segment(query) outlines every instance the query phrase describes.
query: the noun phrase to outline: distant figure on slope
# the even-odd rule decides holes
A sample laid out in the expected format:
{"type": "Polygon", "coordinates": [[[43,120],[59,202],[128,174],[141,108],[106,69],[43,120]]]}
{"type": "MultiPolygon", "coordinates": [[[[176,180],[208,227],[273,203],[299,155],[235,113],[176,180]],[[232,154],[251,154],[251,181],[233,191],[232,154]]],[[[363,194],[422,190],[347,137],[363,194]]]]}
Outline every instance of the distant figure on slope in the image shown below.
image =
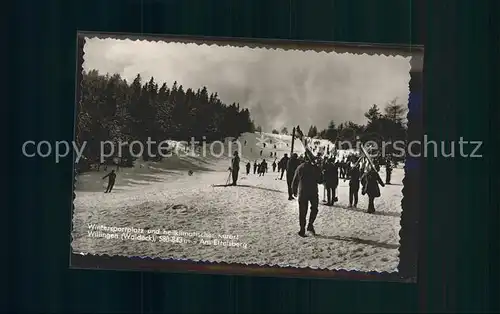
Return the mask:
{"type": "Polygon", "coordinates": [[[248,145],[247,144],[247,140],[244,141],[244,146],[248,145]]]}
{"type": "Polygon", "coordinates": [[[365,184],[362,193],[363,195],[367,194],[369,199],[368,213],[374,213],[375,211],[374,203],[374,199],[381,196],[379,185],[383,187],[385,186],[378,173],[376,169],[371,169],[365,174],[363,179],[365,180],[365,184]]]}
{"type": "Polygon", "coordinates": [[[359,164],[357,164],[350,170],[349,177],[350,178],[349,185],[349,207],[353,207],[356,208],[357,206],[358,200],[358,196],[360,184],[360,180],[361,174],[359,164]]]}
{"type": "Polygon", "coordinates": [[[388,159],[387,159],[385,164],[386,170],[386,183],[384,184],[390,185],[392,170],[391,161],[388,159]]]}
{"type": "Polygon", "coordinates": [[[274,157],[273,156],[273,152],[270,152],[270,158],[274,157]]]}
{"type": "Polygon", "coordinates": [[[327,194],[327,206],[333,206],[334,202],[338,201],[336,194],[336,190],[338,186],[339,181],[338,174],[338,164],[331,158],[326,161],[323,167],[324,183],[327,194]]]}
{"type": "Polygon", "coordinates": [[[116,175],[115,170],[111,170],[111,172],[106,175],[102,178],[103,180],[107,178],[108,178],[108,184],[105,192],[103,193],[109,193],[111,192],[113,188],[115,183],[116,175]]]}
{"type": "Polygon", "coordinates": [[[260,151],[260,156],[262,156],[263,152],[263,150],[260,151]]]}
{"type": "Polygon", "coordinates": [[[345,160],[346,159],[342,159],[338,162],[339,170],[339,174],[340,178],[345,179],[344,171],[345,167],[344,168],[345,160]]]}
{"type": "Polygon", "coordinates": [[[280,178],[281,181],[283,178],[284,172],[285,172],[287,167],[289,158],[287,154],[283,154],[285,155],[280,160],[278,163],[278,171],[282,172],[281,173],[280,178]]]}
{"type": "Polygon", "coordinates": [[[258,169],[258,165],[256,160],[253,165],[253,174],[257,174],[256,173],[258,169]]]}
{"type": "Polygon", "coordinates": [[[293,192],[292,183],[295,173],[296,170],[300,164],[297,153],[293,153],[291,157],[287,162],[286,171],[286,176],[288,191],[288,200],[294,200],[293,196],[293,192]]]}
{"type": "Polygon", "coordinates": [[[237,184],[239,168],[240,166],[240,159],[237,151],[235,151],[233,156],[234,156],[231,161],[231,167],[230,167],[232,174],[232,181],[233,179],[232,185],[234,186],[237,184]]]}
{"type": "Polygon", "coordinates": [[[277,163],[276,165],[276,160],[274,160],[272,164],[273,173],[274,172],[276,171],[277,163]]]}
{"type": "Polygon", "coordinates": [[[246,165],[246,174],[249,175],[251,167],[251,163],[249,161],[246,165]]]}
{"type": "Polygon", "coordinates": [[[300,229],[298,233],[302,237],[306,236],[305,232],[308,231],[315,235],[314,222],[318,213],[318,205],[319,201],[318,194],[318,185],[321,180],[321,172],[319,168],[311,163],[311,161],[307,160],[297,168],[292,181],[292,185],[293,195],[298,196],[299,214],[299,223],[300,229]],[[309,203],[310,205],[310,210],[309,219],[306,230],[306,223],[308,208],[309,203]]]}
{"type": "Polygon", "coordinates": [[[264,176],[265,172],[267,172],[267,162],[264,160],[260,163],[259,168],[259,176],[264,176]]]}

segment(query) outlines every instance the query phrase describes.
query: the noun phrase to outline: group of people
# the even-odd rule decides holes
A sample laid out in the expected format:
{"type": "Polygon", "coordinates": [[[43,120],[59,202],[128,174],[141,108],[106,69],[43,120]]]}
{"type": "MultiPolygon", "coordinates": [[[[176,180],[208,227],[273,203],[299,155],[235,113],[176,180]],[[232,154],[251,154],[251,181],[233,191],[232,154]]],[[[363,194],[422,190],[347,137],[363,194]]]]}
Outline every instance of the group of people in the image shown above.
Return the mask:
{"type": "Polygon", "coordinates": [[[362,191],[362,195],[367,195],[369,203],[367,213],[375,213],[374,199],[381,196],[380,186],[384,187],[386,184],[390,184],[390,175],[392,169],[389,161],[385,163],[387,171],[386,182],[383,182],[379,174],[380,166],[376,164],[374,168],[364,163],[360,166],[361,157],[353,165],[345,160],[336,161],[334,157],[307,159],[303,161],[297,158],[297,154],[293,154],[288,162],[287,173],[287,181],[290,200],[298,196],[299,214],[300,236],[304,237],[307,230],[315,235],[314,222],[318,213],[319,197],[318,185],[323,184],[327,195],[326,206],[333,206],[334,202],[338,201],[336,194],[339,182],[339,174],[343,175],[342,178],[349,181],[349,207],[357,207],[360,186],[362,191]],[[306,227],[306,218],[309,204],[310,208],[309,220],[306,227]]]}
{"type": "MultiPolygon", "coordinates": [[[[392,164],[388,158],[381,163],[379,159],[375,159],[374,168],[367,160],[356,155],[347,156],[339,160],[334,156],[327,156],[323,157],[319,154],[311,158],[307,158],[303,155],[299,156],[296,152],[289,157],[286,153],[278,162],[274,161],[272,165],[273,171],[278,170],[278,179],[282,180],[286,172],[286,180],[288,191],[288,199],[294,201],[297,197],[299,208],[299,221],[300,229],[298,233],[301,237],[306,237],[306,231],[315,234],[314,223],[318,213],[319,199],[319,185],[323,185],[326,193],[326,200],[325,205],[332,206],[338,201],[337,190],[339,183],[339,179],[349,180],[349,207],[357,208],[360,188],[361,194],[368,196],[368,213],[375,213],[374,199],[381,196],[380,186],[384,187],[391,182],[392,164]],[[386,181],[382,180],[379,174],[381,164],[386,167],[386,181]],[[309,221],[306,225],[307,212],[310,205],[309,221]]],[[[232,160],[233,186],[235,185],[238,177],[240,159],[236,151],[232,160]]],[[[253,162],[253,172],[263,176],[268,170],[267,162],[263,159],[261,163],[253,162]]],[[[246,165],[246,173],[250,175],[251,164],[249,161],[246,165]]]]}

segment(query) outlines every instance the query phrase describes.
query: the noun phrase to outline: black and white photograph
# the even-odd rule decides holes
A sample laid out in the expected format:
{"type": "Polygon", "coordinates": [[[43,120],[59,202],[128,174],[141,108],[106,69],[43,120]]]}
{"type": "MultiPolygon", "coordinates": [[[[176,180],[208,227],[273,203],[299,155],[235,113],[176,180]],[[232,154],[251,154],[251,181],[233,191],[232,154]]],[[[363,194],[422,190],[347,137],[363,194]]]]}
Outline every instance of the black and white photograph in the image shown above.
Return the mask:
{"type": "Polygon", "coordinates": [[[170,260],[311,269],[395,273],[400,265],[400,237],[407,140],[409,90],[411,56],[328,51],[226,45],[170,40],[133,40],[109,37],[87,36],[84,41],[75,126],[75,174],[71,248],[74,254],[149,258],[170,260]]]}

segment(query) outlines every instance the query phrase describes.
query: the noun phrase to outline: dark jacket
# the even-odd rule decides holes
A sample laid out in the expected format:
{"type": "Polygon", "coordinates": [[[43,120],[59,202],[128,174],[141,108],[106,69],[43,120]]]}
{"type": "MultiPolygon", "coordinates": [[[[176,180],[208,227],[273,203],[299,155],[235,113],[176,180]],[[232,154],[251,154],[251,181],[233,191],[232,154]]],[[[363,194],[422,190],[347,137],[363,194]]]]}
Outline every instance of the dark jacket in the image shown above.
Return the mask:
{"type": "Polygon", "coordinates": [[[235,156],[232,158],[231,165],[232,169],[235,170],[239,170],[240,164],[240,160],[239,156],[235,156]]]}
{"type": "Polygon", "coordinates": [[[287,179],[291,181],[293,178],[295,174],[296,170],[300,164],[300,161],[296,158],[290,158],[288,161],[286,168],[286,172],[287,179]]]}
{"type": "Polygon", "coordinates": [[[359,187],[360,181],[360,175],[361,177],[360,169],[356,167],[350,170],[349,173],[350,180],[349,181],[349,185],[355,187],[359,187]]]}
{"type": "Polygon", "coordinates": [[[326,185],[330,186],[334,186],[338,185],[338,165],[332,162],[328,162],[324,164],[323,169],[323,178],[326,185]]]}
{"type": "Polygon", "coordinates": [[[116,178],[116,173],[112,172],[108,173],[105,177],[104,175],[103,179],[108,178],[110,179],[107,179],[111,182],[114,182],[116,178]]]}
{"type": "Polygon", "coordinates": [[[299,199],[305,197],[318,196],[318,185],[321,180],[321,172],[319,167],[313,165],[309,162],[305,162],[300,165],[295,172],[292,182],[292,191],[294,195],[298,195],[299,199]]]}
{"type": "Polygon", "coordinates": [[[288,156],[286,157],[282,157],[278,163],[278,168],[281,169],[286,169],[288,162],[290,158],[288,156]]]}
{"type": "Polygon", "coordinates": [[[366,175],[366,184],[364,187],[365,193],[370,197],[380,197],[381,193],[380,192],[379,183],[381,186],[385,186],[379,175],[376,171],[370,170],[366,175]]]}

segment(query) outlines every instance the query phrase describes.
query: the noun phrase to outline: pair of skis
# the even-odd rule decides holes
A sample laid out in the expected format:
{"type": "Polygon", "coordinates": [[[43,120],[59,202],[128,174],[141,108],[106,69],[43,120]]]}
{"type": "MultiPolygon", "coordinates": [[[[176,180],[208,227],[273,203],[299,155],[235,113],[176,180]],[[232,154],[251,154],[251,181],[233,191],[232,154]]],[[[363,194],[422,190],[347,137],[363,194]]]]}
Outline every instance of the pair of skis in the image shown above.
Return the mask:
{"type": "Polygon", "coordinates": [[[305,150],[305,157],[309,159],[312,163],[315,163],[315,159],[316,159],[313,153],[312,153],[307,145],[305,137],[299,126],[298,125],[295,131],[296,133],[296,138],[298,138],[305,150]]]}
{"type": "MultiPolygon", "coordinates": [[[[303,146],[305,150],[305,155],[312,163],[316,163],[316,159],[313,153],[312,153],[307,145],[304,135],[298,126],[297,126],[296,130],[298,140],[299,139],[303,146]]],[[[323,202],[326,202],[326,188],[323,184],[324,189],[323,190],[323,202]]]]}

